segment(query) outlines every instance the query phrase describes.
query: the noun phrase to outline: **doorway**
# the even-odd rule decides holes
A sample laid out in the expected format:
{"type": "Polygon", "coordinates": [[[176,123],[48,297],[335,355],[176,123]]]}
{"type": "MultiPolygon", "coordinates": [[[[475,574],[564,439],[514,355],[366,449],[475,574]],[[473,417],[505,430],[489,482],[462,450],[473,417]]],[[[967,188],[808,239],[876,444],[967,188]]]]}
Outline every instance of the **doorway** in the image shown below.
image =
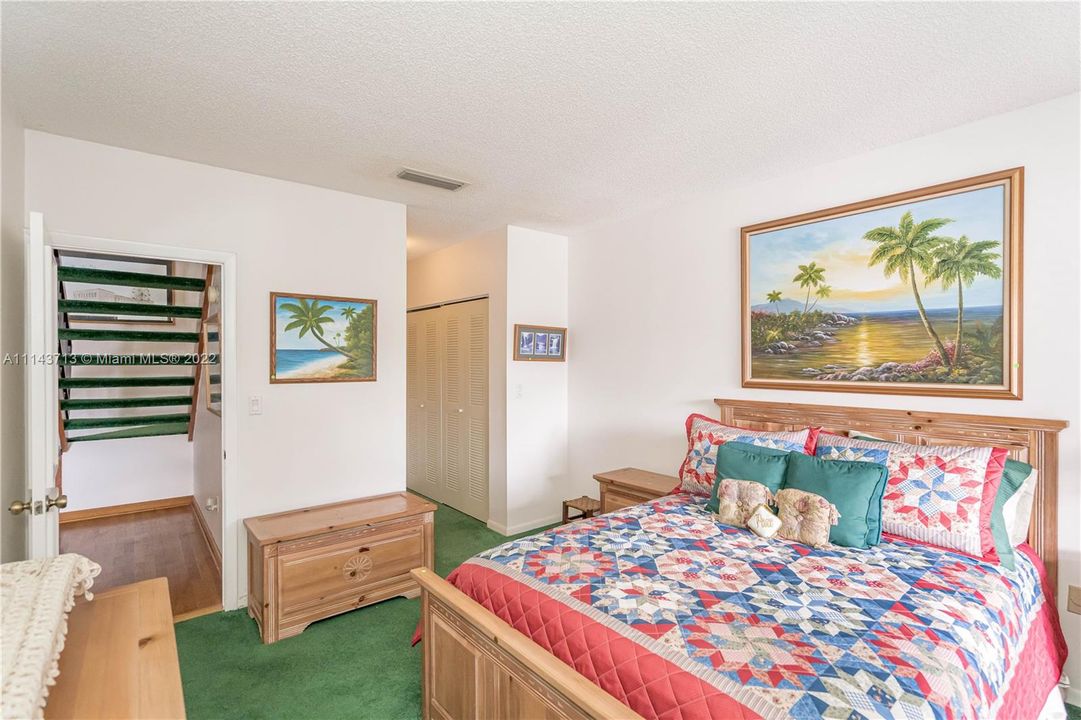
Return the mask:
{"type": "MultiPolygon", "coordinates": [[[[169,505],[187,499],[187,520],[195,518],[197,539],[204,542],[213,534],[221,550],[211,558],[215,565],[217,606],[232,609],[239,605],[236,473],[237,420],[235,391],[237,372],[236,333],[236,255],[228,252],[134,242],[49,231],[41,214],[31,211],[28,234],[26,305],[27,349],[38,356],[68,354],[79,361],[60,370],[56,363],[27,363],[28,496],[32,510],[24,513],[30,557],[47,557],[59,551],[60,524],[56,510],[69,500],[62,495],[65,471],[71,474],[73,454],[61,452],[67,436],[105,434],[104,438],[78,440],[66,446],[88,448],[128,441],[171,435],[187,441],[177,418],[167,417],[148,422],[143,419],[118,422],[100,419],[118,417],[120,408],[95,407],[75,402],[61,409],[61,399],[121,403],[113,389],[128,386],[127,379],[108,378],[106,394],[94,368],[114,374],[121,368],[141,376],[134,382],[153,389],[140,397],[157,397],[170,406],[138,405],[127,413],[165,416],[189,413],[195,424],[192,449],[200,443],[206,450],[198,462],[221,483],[212,507],[219,518],[200,525],[191,497],[164,498],[164,506],[122,503],[125,517],[139,511],[173,510],[169,505]],[[111,311],[108,321],[127,315],[162,317],[162,308],[103,307],[100,303],[122,303],[119,298],[62,297],[61,278],[74,279],[70,272],[61,272],[59,254],[80,254],[200,266],[203,273],[193,272],[206,303],[185,303],[187,310],[168,309],[168,314],[201,322],[202,349],[218,354],[217,365],[199,368],[199,342],[186,327],[180,337],[153,340],[163,344],[161,353],[91,352],[90,356],[130,355],[121,362],[92,360],[89,365],[75,352],[64,352],[63,340],[84,341],[86,327],[64,322],[61,312],[111,311]],[[145,382],[142,376],[184,376],[184,372],[154,356],[175,354],[186,358],[187,378],[145,382]],[[171,405],[183,393],[190,393],[188,407],[171,405]],[[96,306],[61,304],[62,300],[83,300],[96,306]],[[185,343],[180,353],[172,353],[168,342],[185,343]],[[132,431],[154,425],[160,432],[132,431]],[[80,418],[91,421],[65,425],[67,420],[80,418]],[[100,397],[81,392],[90,388],[98,390],[100,397]],[[218,422],[206,422],[207,413],[218,422]],[[197,382],[194,374],[204,368],[197,382]]],[[[91,519],[77,512],[94,509],[74,498],[65,524],[91,519]]],[[[142,465],[115,474],[136,483],[147,471],[142,465]]],[[[145,340],[144,336],[115,335],[96,338],[100,343],[145,340]]],[[[135,332],[130,327],[108,329],[113,333],[135,332]]],[[[188,531],[164,530],[180,536],[188,531]]],[[[120,278],[104,276],[120,285],[120,278]]]]}
{"type": "Polygon", "coordinates": [[[59,519],[59,549],[88,556],[103,568],[95,584],[101,589],[166,576],[175,618],[187,618],[222,608],[221,557],[222,522],[221,509],[221,269],[218,265],[121,254],[54,249],[56,271],[57,425],[61,461],[55,484],[66,502],[59,519]]]}
{"type": "Polygon", "coordinates": [[[489,514],[489,299],[482,298],[443,304],[410,311],[407,316],[407,485],[410,489],[485,522],[489,514]]]}

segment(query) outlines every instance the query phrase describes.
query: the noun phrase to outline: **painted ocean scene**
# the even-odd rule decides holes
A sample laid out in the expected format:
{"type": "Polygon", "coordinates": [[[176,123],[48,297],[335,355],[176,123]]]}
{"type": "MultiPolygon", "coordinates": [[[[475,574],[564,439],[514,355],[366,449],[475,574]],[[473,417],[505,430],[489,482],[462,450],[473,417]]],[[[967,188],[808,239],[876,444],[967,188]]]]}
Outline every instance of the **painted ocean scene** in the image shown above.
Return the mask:
{"type": "Polygon", "coordinates": [[[273,381],[310,382],[371,380],[375,378],[375,301],[355,300],[317,296],[289,296],[273,294],[274,360],[271,377],[273,381]]]}
{"type": "Polygon", "coordinates": [[[953,384],[1000,386],[1004,385],[1004,307],[1007,275],[1003,257],[1007,218],[1005,187],[997,185],[753,234],[748,239],[749,270],[751,378],[777,380],[953,384]]]}

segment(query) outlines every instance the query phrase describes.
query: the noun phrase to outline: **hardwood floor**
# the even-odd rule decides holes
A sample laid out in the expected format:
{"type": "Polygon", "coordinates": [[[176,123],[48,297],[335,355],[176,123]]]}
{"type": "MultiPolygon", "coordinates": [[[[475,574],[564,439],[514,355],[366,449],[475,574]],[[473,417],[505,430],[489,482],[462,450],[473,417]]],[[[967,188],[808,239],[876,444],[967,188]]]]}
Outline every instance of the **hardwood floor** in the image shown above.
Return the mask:
{"type": "Polygon", "coordinates": [[[96,591],[162,576],[168,577],[170,599],[174,618],[189,617],[220,609],[221,587],[220,576],[192,508],[188,506],[72,522],[61,525],[60,536],[61,552],[75,552],[90,558],[102,566],[102,572],[95,580],[92,590],[96,591]]]}

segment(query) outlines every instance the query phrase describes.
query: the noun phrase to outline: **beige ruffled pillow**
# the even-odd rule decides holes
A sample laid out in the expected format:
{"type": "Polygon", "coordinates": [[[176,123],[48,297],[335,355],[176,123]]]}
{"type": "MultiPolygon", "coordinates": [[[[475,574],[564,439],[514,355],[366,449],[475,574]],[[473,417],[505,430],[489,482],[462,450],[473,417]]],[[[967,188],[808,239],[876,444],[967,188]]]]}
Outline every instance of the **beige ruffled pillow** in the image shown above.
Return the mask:
{"type": "Polygon", "coordinates": [[[717,517],[720,522],[730,525],[741,527],[746,527],[748,519],[754,511],[756,507],[763,504],[770,505],[774,503],[774,497],[771,491],[764,484],[754,481],[734,479],[723,479],[718,482],[718,506],[717,517]]]}
{"type": "Polygon", "coordinates": [[[776,496],[781,526],[776,536],[795,541],[814,547],[821,547],[829,545],[830,528],[838,524],[840,516],[836,507],[823,497],[809,492],[790,488],[780,490],[776,496]]]}

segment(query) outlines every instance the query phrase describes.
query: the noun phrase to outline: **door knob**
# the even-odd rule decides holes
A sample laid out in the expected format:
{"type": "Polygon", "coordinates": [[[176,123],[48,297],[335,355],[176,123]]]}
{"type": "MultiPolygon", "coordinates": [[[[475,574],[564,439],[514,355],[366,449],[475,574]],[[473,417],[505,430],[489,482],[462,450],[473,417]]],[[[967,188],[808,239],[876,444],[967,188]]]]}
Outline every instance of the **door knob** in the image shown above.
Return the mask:
{"type": "Polygon", "coordinates": [[[21,501],[17,500],[12,502],[9,506],[9,512],[15,515],[31,511],[32,507],[32,501],[21,501]]]}
{"type": "Polygon", "coordinates": [[[68,498],[64,493],[53,499],[49,497],[46,501],[46,511],[54,507],[60,509],[66,508],[68,504],[68,498]]]}

